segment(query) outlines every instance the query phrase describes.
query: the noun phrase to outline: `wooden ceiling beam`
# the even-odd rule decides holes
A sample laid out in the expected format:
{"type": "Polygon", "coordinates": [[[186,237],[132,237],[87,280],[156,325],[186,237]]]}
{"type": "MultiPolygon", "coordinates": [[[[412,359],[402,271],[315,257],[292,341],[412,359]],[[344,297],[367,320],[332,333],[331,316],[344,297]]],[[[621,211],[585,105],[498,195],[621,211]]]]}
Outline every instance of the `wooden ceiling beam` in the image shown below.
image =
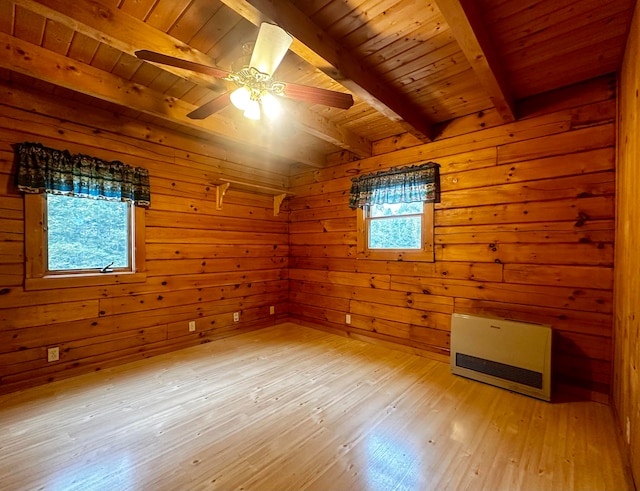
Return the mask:
{"type": "MultiPolygon", "coordinates": [[[[215,61],[203,53],[138,19],[120,10],[101,3],[100,0],[71,2],[67,0],[15,0],[14,3],[81,33],[95,40],[106,44],[118,50],[133,56],[135,51],[143,49],[154,51],[206,65],[215,65],[215,61]]],[[[339,126],[311,110],[297,109],[297,113],[300,118],[300,129],[318,138],[331,143],[341,148],[352,151],[361,157],[371,157],[371,143],[345,127],[339,126]],[[335,138],[338,133],[341,138],[335,138]]],[[[162,69],[195,83],[209,87],[217,91],[226,90],[225,84],[222,80],[203,74],[168,66],[162,65],[162,69]]]]}
{"type": "Polygon", "coordinates": [[[139,111],[143,113],[205,132],[229,141],[252,147],[269,154],[291,162],[298,162],[315,167],[324,167],[325,163],[324,155],[295,145],[289,142],[285,144],[260,130],[259,126],[239,125],[228,119],[215,115],[203,120],[193,120],[185,116],[196,107],[90,66],[0,32],[0,42],[3,46],[3,55],[0,59],[0,68],[6,68],[62,87],[139,111]]]}
{"type": "Polygon", "coordinates": [[[306,133],[314,136],[335,145],[356,155],[361,158],[367,158],[372,156],[372,145],[370,141],[363,137],[359,137],[342,125],[337,124],[312,111],[301,110],[299,104],[283,101],[286,108],[286,113],[293,115],[295,126],[306,133]]]}
{"type": "Polygon", "coordinates": [[[431,137],[431,129],[432,121],[418,111],[416,106],[401,92],[392,89],[375,76],[375,70],[353,56],[336,41],[330,37],[318,26],[293,4],[286,0],[220,0],[226,5],[256,25],[265,22],[276,23],[295,37],[290,49],[309,63],[349,90],[391,120],[399,123],[408,131],[423,141],[429,141],[431,137]]]}
{"type": "Polygon", "coordinates": [[[455,38],[479,80],[492,101],[496,109],[504,122],[515,122],[515,99],[513,93],[508,84],[506,75],[503,69],[476,4],[476,0],[436,0],[436,4],[447,22],[455,38]]]}

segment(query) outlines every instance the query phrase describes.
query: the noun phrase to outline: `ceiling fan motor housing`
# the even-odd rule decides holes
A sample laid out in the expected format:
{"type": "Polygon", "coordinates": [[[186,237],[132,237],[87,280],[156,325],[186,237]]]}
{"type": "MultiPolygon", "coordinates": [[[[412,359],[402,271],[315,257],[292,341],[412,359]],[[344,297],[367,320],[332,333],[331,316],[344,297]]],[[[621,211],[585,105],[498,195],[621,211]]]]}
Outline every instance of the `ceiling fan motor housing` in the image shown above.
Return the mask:
{"type": "Polygon", "coordinates": [[[273,80],[270,75],[263,73],[252,67],[245,67],[235,73],[230,73],[227,79],[233,82],[239,87],[244,87],[251,93],[251,100],[258,100],[267,93],[274,95],[283,96],[286,85],[285,83],[273,80]]]}

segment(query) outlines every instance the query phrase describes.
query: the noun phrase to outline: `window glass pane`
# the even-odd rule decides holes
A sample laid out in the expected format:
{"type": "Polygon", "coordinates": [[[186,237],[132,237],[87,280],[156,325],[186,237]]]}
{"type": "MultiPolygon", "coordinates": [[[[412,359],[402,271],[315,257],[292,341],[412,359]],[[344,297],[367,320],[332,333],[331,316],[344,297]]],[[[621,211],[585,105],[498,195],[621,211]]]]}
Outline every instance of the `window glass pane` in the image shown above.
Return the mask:
{"type": "Polygon", "coordinates": [[[422,249],[421,236],[421,216],[407,216],[409,217],[369,219],[369,243],[368,247],[372,249],[422,249]]]}
{"type": "Polygon", "coordinates": [[[48,271],[78,269],[100,269],[113,262],[112,268],[130,268],[129,259],[129,221],[130,205],[126,202],[107,201],[60,195],[47,194],[47,217],[48,271]]]}
{"type": "Polygon", "coordinates": [[[413,202],[411,203],[387,204],[375,205],[371,205],[370,210],[370,217],[377,217],[412,214],[421,214],[423,211],[423,202],[413,202]]]}

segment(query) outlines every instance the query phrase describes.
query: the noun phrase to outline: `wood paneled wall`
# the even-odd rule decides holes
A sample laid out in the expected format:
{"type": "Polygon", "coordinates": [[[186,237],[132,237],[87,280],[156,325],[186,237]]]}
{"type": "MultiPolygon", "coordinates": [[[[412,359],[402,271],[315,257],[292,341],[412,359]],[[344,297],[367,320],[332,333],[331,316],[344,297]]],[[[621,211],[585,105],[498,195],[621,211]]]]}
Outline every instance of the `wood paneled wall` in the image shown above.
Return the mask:
{"type": "Polygon", "coordinates": [[[494,110],[441,124],[434,142],[416,147],[401,137],[375,142],[375,157],[353,162],[346,158],[329,167],[289,178],[295,197],[287,204],[290,211],[273,218],[271,197],[230,189],[222,211],[216,211],[214,183],[223,178],[251,180],[276,187],[287,186],[287,177],[254,161],[238,162],[225,151],[203,141],[51,96],[1,84],[0,114],[0,391],[7,391],[202,342],[274,322],[287,316],[336,332],[447,360],[450,316],[453,311],[504,316],[527,321],[550,323],[554,329],[555,386],[600,400],[607,400],[611,374],[612,345],[615,117],[615,77],[605,77],[521,103],[519,122],[501,126],[494,110]],[[23,204],[13,185],[13,143],[27,140],[147,167],[151,171],[153,202],[146,214],[147,281],[143,284],[33,292],[23,292],[23,204]],[[356,217],[347,204],[351,177],[359,173],[434,160],[442,165],[443,202],[436,206],[436,261],[432,263],[392,262],[355,259],[356,217]],[[61,346],[61,361],[46,363],[46,348],[61,346]],[[188,320],[197,319],[197,333],[188,334],[188,320]],[[241,323],[233,324],[231,312],[242,310],[241,323]],[[276,316],[269,316],[269,305],[276,305],[276,316]],[[352,325],[345,324],[345,313],[351,313],[352,325]]]}
{"type": "Polygon", "coordinates": [[[520,106],[521,118],[517,123],[502,126],[492,111],[458,119],[440,128],[438,137],[431,143],[403,149],[403,137],[376,142],[376,156],[292,177],[292,190],[297,195],[290,203],[290,313],[296,320],[378,343],[393,343],[407,349],[446,360],[448,356],[450,317],[453,312],[486,314],[552,324],[554,332],[554,383],[577,394],[604,401],[608,400],[612,361],[613,247],[614,235],[615,77],[610,76],[522,102],[520,106]],[[435,223],[436,262],[432,263],[391,262],[356,259],[356,213],[348,207],[348,193],[353,175],[431,160],[441,163],[442,202],[436,206],[435,223]],[[351,325],[345,324],[346,313],[351,313],[351,325]]]}
{"type": "Polygon", "coordinates": [[[4,83],[0,87],[0,393],[180,348],[270,324],[287,315],[288,220],[286,211],[275,218],[271,196],[236,191],[232,185],[224,199],[223,210],[216,211],[214,183],[224,178],[254,181],[276,187],[287,186],[287,177],[264,167],[249,170],[243,162],[225,159],[224,150],[202,141],[46,93],[32,93],[4,83]],[[153,203],[146,213],[146,282],[137,284],[35,291],[23,291],[24,249],[23,198],[14,188],[15,168],[12,144],[30,140],[54,147],[149,168],[153,203]],[[47,347],[60,346],[60,362],[47,363],[47,347]],[[196,333],[188,333],[189,320],[196,320],[196,333]],[[240,322],[233,323],[232,312],[241,311],[240,322]],[[270,315],[269,306],[275,306],[276,315],[270,315]]]}
{"type": "Polygon", "coordinates": [[[629,450],[631,465],[636,483],[640,483],[640,353],[640,157],[640,95],[640,4],[637,4],[629,36],[620,79],[617,190],[616,252],[614,337],[615,343],[613,400],[623,438],[629,450]]]}

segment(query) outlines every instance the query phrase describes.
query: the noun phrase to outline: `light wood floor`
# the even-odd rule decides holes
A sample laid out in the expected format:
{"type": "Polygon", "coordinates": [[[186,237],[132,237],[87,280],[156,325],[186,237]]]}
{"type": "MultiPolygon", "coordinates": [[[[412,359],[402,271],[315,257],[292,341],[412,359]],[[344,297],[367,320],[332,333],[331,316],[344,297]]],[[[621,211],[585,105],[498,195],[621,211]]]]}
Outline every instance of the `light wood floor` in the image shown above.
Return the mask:
{"type": "Polygon", "coordinates": [[[619,450],[609,407],[591,402],[547,403],[451,375],[448,365],[291,324],[286,324],[111,369],[0,397],[0,490],[111,490],[366,490],[510,490],[633,489],[619,450]]]}

